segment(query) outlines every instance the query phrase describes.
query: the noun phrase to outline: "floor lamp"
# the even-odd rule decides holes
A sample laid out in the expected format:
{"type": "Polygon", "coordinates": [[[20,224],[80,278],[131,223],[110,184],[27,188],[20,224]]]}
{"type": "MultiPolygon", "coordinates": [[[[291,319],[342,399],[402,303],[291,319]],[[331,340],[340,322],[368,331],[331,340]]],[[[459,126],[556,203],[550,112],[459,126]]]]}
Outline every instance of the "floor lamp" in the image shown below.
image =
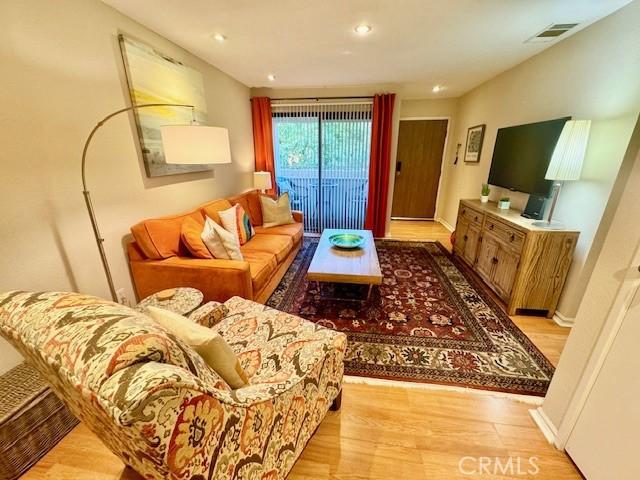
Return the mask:
{"type": "Polygon", "coordinates": [[[583,163],[586,152],[591,122],[590,120],[570,120],[565,123],[555,148],[545,176],[545,180],[553,180],[553,197],[547,221],[534,221],[533,226],[555,230],[564,229],[564,225],[560,222],[552,220],[553,215],[563,182],[576,180],[580,178],[583,163]]]}
{"type": "MultiPolygon", "coordinates": [[[[212,164],[231,163],[228,133],[227,128],[194,125],[171,125],[161,127],[162,140],[166,163],[173,164],[212,164]]],[[[94,234],[113,302],[118,302],[117,295],[103,245],[104,241],[100,233],[92,203],[91,196],[87,186],[85,172],[87,152],[92,139],[97,131],[101,127],[111,118],[125,112],[152,107],[181,107],[194,109],[194,105],[162,103],[136,105],[118,110],[106,116],[93,128],[85,142],[82,156],[81,171],[82,175],[83,193],[94,234]]]]}

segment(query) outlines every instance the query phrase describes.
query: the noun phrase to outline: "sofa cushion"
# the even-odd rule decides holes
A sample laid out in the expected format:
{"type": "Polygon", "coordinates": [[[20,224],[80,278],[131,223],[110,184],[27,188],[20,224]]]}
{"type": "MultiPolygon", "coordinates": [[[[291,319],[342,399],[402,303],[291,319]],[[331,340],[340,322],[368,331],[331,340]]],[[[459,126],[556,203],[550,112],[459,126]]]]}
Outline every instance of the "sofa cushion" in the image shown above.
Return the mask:
{"type": "Polygon", "coordinates": [[[281,196],[275,199],[267,195],[260,195],[260,200],[262,209],[263,225],[265,227],[272,227],[282,225],[291,224],[295,222],[292,215],[288,192],[284,192],[281,196]]]}
{"type": "Polygon", "coordinates": [[[240,245],[246,244],[255,234],[254,228],[248,215],[242,206],[237,203],[228,209],[219,212],[223,227],[237,238],[240,245]]]}
{"type": "Polygon", "coordinates": [[[185,214],[155,218],[142,221],[132,227],[131,231],[139,247],[149,259],[163,259],[175,256],[190,256],[190,252],[186,247],[181,240],[181,230],[182,224],[185,218],[190,217],[200,223],[204,224],[204,219],[200,211],[196,210],[185,214]]]}
{"type": "Polygon", "coordinates": [[[195,350],[207,364],[211,368],[217,372],[231,387],[235,389],[243,387],[248,383],[248,379],[234,352],[219,334],[207,327],[196,324],[187,318],[175,312],[152,306],[146,308],[149,315],[160,325],[195,350]]]}
{"type": "Polygon", "coordinates": [[[228,209],[233,205],[226,199],[219,199],[207,203],[199,207],[202,215],[207,216],[216,222],[216,223],[221,224],[221,221],[218,212],[228,209]]]}
{"type": "Polygon", "coordinates": [[[245,247],[241,247],[244,259],[249,265],[254,295],[264,287],[275,271],[277,267],[277,263],[276,256],[272,253],[246,249],[245,247]]]}
{"type": "Polygon", "coordinates": [[[286,235],[292,238],[294,244],[298,243],[301,239],[303,235],[303,224],[298,222],[290,224],[277,226],[275,227],[262,227],[264,226],[255,227],[256,234],[286,235]]]}
{"type": "Polygon", "coordinates": [[[183,222],[181,228],[181,239],[187,248],[194,257],[197,258],[209,259],[213,257],[204,243],[201,237],[204,228],[204,224],[188,216],[183,222]]]}
{"type": "Polygon", "coordinates": [[[262,211],[259,196],[259,191],[254,190],[229,198],[229,200],[232,204],[240,204],[248,214],[252,224],[255,226],[263,224],[262,211]]]}
{"type": "Polygon", "coordinates": [[[243,246],[243,255],[245,251],[258,251],[271,253],[275,255],[278,263],[282,262],[293,248],[293,243],[291,237],[284,235],[260,234],[256,234],[252,239],[243,246]]]}
{"type": "Polygon", "coordinates": [[[346,348],[346,335],[329,329],[290,314],[266,307],[260,304],[238,297],[234,297],[225,302],[230,314],[214,327],[234,350],[252,386],[295,382],[325,360],[327,355],[327,351],[333,348],[343,352],[346,348]]]}

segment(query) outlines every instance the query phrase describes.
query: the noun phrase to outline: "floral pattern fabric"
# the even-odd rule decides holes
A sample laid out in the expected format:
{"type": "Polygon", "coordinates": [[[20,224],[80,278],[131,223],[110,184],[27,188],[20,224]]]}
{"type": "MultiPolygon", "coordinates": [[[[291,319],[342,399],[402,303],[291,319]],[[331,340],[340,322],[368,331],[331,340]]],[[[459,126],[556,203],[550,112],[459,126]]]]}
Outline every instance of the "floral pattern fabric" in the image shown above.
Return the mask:
{"type": "Polygon", "coordinates": [[[233,298],[224,304],[229,314],[214,326],[232,347],[250,375],[250,385],[234,391],[191,349],[140,312],[98,298],[72,293],[42,293],[11,292],[0,295],[0,332],[34,364],[74,413],[120,458],[147,479],[284,479],[341,389],[346,336],[304,320],[240,298],[233,298]]]}

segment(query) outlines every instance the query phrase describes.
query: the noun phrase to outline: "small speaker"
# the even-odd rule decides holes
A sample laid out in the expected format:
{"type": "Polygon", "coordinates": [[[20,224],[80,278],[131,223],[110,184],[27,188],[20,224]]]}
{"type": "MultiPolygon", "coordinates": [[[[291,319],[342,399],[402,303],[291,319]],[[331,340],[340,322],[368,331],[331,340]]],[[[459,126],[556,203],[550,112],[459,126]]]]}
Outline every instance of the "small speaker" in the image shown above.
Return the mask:
{"type": "Polygon", "coordinates": [[[524,211],[521,215],[526,218],[540,220],[543,218],[545,207],[546,197],[532,194],[529,197],[526,207],[524,211]]]}

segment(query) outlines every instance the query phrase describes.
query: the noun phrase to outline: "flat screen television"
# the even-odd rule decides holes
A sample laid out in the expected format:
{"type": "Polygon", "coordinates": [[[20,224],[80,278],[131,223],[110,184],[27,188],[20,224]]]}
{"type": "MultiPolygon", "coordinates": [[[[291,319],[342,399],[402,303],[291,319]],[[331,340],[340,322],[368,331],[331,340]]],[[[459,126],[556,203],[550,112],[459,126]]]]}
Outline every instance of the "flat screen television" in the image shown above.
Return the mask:
{"type": "Polygon", "coordinates": [[[552,120],[498,129],[488,181],[489,184],[525,193],[548,196],[553,182],[544,178],[555,147],[564,125],[572,117],[567,117],[552,120]]]}

